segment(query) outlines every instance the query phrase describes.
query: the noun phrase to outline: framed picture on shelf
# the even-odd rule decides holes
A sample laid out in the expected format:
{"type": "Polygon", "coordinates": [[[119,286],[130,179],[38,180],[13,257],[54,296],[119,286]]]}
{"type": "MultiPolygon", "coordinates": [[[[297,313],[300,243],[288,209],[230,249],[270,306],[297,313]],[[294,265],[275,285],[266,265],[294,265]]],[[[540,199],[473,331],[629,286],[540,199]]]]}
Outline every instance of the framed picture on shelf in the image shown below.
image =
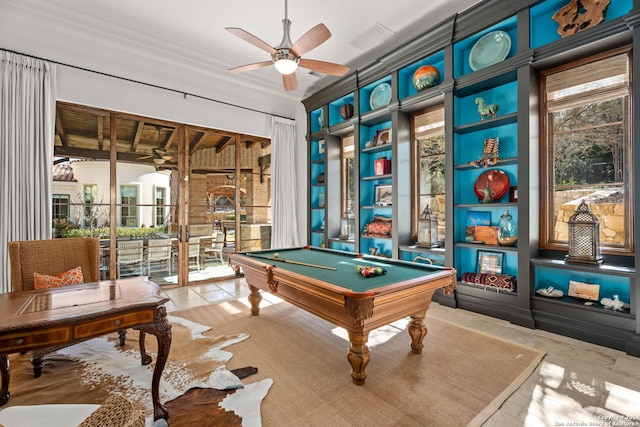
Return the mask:
{"type": "Polygon", "coordinates": [[[518,187],[516,186],[511,186],[509,192],[509,202],[517,202],[518,200],[518,187]]]}
{"type": "Polygon", "coordinates": [[[318,150],[319,154],[324,154],[325,150],[325,141],[326,140],[322,139],[318,141],[318,150]]]}
{"type": "Polygon", "coordinates": [[[479,250],[478,252],[476,273],[484,274],[502,274],[503,270],[503,260],[504,254],[500,252],[479,250]]]}
{"type": "Polygon", "coordinates": [[[391,142],[391,128],[384,128],[386,129],[378,130],[376,133],[375,141],[374,141],[376,146],[379,146],[387,144],[391,142]]]}
{"type": "Polygon", "coordinates": [[[383,185],[375,185],[374,190],[374,204],[377,206],[392,206],[393,186],[390,184],[385,184],[383,185]]]}
{"type": "Polygon", "coordinates": [[[465,234],[465,241],[470,242],[475,240],[475,232],[476,226],[489,226],[491,219],[491,212],[487,211],[469,211],[467,214],[467,218],[465,234]]]}

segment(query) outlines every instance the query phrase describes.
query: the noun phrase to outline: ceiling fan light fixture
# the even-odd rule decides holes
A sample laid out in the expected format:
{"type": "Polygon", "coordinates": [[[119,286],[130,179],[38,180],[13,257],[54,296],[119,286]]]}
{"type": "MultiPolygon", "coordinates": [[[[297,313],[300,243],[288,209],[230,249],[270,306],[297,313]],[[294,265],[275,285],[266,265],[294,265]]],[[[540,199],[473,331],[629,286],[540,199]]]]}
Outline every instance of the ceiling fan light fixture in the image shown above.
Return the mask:
{"type": "Polygon", "coordinates": [[[160,165],[165,163],[165,159],[162,157],[154,157],[153,159],[154,163],[160,165]]]}
{"type": "Polygon", "coordinates": [[[273,62],[275,67],[277,71],[284,75],[292,74],[297,70],[298,66],[299,58],[287,51],[281,51],[277,53],[272,55],[273,62]]]}

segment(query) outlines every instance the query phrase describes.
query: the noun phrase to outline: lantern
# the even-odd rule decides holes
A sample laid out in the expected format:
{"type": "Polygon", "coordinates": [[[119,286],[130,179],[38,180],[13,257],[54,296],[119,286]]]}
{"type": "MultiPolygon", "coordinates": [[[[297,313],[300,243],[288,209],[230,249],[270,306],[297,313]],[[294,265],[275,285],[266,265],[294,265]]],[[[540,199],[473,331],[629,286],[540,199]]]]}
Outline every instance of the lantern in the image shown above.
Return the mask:
{"type": "Polygon", "coordinates": [[[341,225],[339,239],[344,240],[355,240],[355,216],[349,207],[344,213],[341,219],[341,225]]]}
{"type": "Polygon", "coordinates": [[[565,256],[565,261],[569,262],[591,264],[601,264],[604,259],[600,256],[599,239],[599,222],[596,216],[592,214],[588,206],[583,200],[569,220],[568,225],[568,255],[565,256]]]}
{"type": "Polygon", "coordinates": [[[428,204],[420,216],[418,220],[417,240],[416,245],[422,247],[438,247],[438,224],[436,216],[431,210],[428,204]]]}

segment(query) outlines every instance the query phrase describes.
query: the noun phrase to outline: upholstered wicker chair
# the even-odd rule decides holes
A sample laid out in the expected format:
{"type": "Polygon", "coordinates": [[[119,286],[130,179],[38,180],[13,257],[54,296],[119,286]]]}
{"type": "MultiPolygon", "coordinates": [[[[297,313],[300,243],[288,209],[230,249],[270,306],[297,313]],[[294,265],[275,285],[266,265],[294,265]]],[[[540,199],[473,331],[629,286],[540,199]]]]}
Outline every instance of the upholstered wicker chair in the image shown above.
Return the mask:
{"type": "Polygon", "coordinates": [[[65,239],[19,241],[8,242],[10,259],[12,291],[34,290],[34,272],[53,276],[77,267],[81,267],[85,282],[100,281],[100,251],[98,238],[67,238],[65,239]]]}
{"type": "MultiPolygon", "coordinates": [[[[11,274],[11,288],[13,292],[34,290],[34,273],[39,273],[54,276],[74,268],[81,267],[85,282],[95,282],[100,281],[100,250],[98,238],[60,238],[62,239],[18,241],[8,242],[11,274]]],[[[66,346],[58,346],[32,351],[32,363],[35,377],[39,377],[43,369],[43,356],[66,346]]],[[[120,339],[120,345],[124,345],[126,334],[126,330],[119,331],[120,339]]],[[[70,345],[77,343],[77,341],[69,344],[70,345]]]]}

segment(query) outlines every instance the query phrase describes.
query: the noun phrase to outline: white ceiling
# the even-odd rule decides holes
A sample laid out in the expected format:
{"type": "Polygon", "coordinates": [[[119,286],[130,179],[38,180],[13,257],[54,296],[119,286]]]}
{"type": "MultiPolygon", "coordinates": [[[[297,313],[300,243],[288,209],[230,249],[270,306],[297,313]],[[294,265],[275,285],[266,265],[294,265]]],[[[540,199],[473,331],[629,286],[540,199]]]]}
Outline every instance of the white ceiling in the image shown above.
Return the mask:
{"type": "MultiPolygon", "coordinates": [[[[227,32],[224,27],[240,27],[274,46],[282,40],[282,22],[285,12],[284,0],[108,0],[0,0],[0,27],[9,19],[20,34],[13,34],[16,38],[0,40],[0,47],[106,73],[193,93],[206,87],[206,81],[217,80],[226,84],[256,88],[300,101],[334,81],[335,77],[314,76],[301,67],[297,72],[299,87],[296,91],[285,94],[279,74],[271,67],[234,75],[229,74],[226,70],[233,67],[271,59],[267,53],[227,32]],[[24,51],[19,37],[39,39],[24,51]],[[52,42],[45,31],[57,34],[52,42]],[[15,19],[24,20],[16,25],[15,19]]],[[[288,18],[292,21],[291,38],[294,42],[317,23],[325,23],[333,36],[322,45],[304,55],[305,58],[340,63],[356,69],[370,64],[386,52],[472,5],[479,0],[319,0],[290,0],[288,6],[288,18]],[[376,35],[386,32],[393,38],[378,42],[371,34],[376,35]],[[356,46],[358,40],[365,45],[364,49],[356,46]]]]}

